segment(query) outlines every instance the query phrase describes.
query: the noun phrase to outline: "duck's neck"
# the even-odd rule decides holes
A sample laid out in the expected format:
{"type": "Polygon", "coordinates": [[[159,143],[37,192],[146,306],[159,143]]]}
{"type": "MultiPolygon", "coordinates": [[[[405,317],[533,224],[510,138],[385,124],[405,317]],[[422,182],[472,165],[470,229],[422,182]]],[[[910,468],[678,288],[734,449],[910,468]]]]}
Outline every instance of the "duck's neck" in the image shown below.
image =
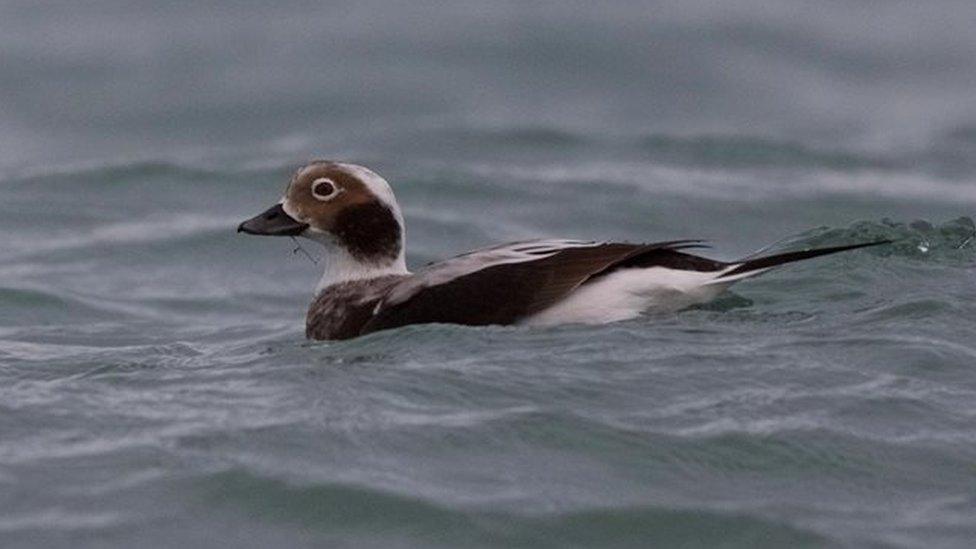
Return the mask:
{"type": "Polygon", "coordinates": [[[409,274],[405,260],[405,235],[403,219],[394,201],[390,206],[378,199],[347,207],[335,218],[329,231],[307,229],[305,236],[323,245],[325,252],[325,267],[323,275],[316,289],[316,294],[333,285],[354,280],[366,280],[384,276],[409,274]]]}
{"type": "Polygon", "coordinates": [[[406,275],[410,274],[406,267],[405,256],[401,247],[398,255],[394,258],[386,258],[380,261],[366,261],[358,259],[348,252],[345,248],[337,246],[327,246],[324,259],[325,265],[323,274],[315,290],[316,294],[329,287],[340,283],[359,280],[366,280],[389,275],[406,275]]]}

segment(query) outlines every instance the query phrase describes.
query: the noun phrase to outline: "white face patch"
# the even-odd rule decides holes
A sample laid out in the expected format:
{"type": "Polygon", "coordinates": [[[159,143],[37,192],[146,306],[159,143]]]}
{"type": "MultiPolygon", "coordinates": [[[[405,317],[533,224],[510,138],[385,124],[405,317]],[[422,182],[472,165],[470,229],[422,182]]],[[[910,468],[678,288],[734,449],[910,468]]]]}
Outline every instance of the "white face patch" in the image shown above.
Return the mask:
{"type": "Polygon", "coordinates": [[[388,183],[379,175],[365,167],[354,164],[342,163],[336,164],[349,174],[361,181],[372,194],[383,204],[392,210],[399,218],[399,208],[393,192],[388,183]]]}
{"type": "Polygon", "coordinates": [[[348,174],[354,177],[364,184],[369,192],[382,204],[390,209],[401,228],[401,232],[405,232],[405,226],[402,214],[392,189],[385,179],[368,168],[359,165],[347,163],[335,163],[340,167],[348,174]]]}
{"type": "Polygon", "coordinates": [[[344,191],[336,182],[329,178],[325,177],[321,177],[314,180],[311,187],[311,190],[313,197],[320,201],[327,202],[335,198],[344,191]]]}

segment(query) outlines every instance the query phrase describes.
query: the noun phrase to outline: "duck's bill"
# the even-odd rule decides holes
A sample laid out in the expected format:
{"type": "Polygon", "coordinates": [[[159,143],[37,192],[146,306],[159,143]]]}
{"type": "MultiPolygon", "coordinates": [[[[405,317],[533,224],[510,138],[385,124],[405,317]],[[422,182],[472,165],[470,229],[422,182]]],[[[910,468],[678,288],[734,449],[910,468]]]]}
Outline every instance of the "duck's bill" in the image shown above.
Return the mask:
{"type": "Polygon", "coordinates": [[[239,225],[237,231],[255,235],[280,236],[298,236],[307,229],[308,225],[295,220],[284,211],[281,204],[277,204],[259,215],[245,221],[239,225]]]}

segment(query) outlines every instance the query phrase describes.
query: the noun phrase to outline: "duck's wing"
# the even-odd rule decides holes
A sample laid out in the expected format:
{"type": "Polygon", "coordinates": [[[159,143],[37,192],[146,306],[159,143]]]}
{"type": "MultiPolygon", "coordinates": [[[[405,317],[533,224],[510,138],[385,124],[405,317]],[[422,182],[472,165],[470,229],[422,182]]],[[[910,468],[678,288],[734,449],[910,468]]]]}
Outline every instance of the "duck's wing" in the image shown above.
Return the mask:
{"type": "Polygon", "coordinates": [[[363,328],[364,333],[416,323],[451,323],[471,325],[510,324],[553,305],[586,281],[622,267],[645,267],[664,264],[684,270],[717,271],[728,264],[682,253],[678,250],[702,247],[701,241],[688,240],[641,244],[563,240],[533,240],[481,249],[430,265],[422,271],[393,285],[377,305],[372,318],[363,328]]]}

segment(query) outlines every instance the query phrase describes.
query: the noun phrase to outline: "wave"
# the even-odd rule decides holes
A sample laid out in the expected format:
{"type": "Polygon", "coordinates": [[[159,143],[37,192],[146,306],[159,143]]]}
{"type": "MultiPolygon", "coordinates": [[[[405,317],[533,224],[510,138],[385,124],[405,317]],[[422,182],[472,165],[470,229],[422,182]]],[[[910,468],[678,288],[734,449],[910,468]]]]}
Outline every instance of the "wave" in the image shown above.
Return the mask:
{"type": "Polygon", "coordinates": [[[793,167],[798,168],[830,168],[839,170],[895,168],[900,164],[894,160],[864,152],[824,149],[802,144],[798,142],[757,136],[709,134],[694,135],[652,134],[619,135],[586,133],[562,128],[540,126],[536,127],[518,127],[458,128],[435,131],[435,138],[456,144],[467,142],[474,148],[489,146],[504,147],[531,148],[535,150],[579,148],[587,147],[599,151],[640,152],[642,157],[661,163],[729,168],[793,167]]]}
{"type": "Polygon", "coordinates": [[[84,182],[109,182],[128,178],[161,175],[183,175],[190,176],[211,174],[199,166],[168,160],[151,158],[115,160],[96,160],[80,162],[54,163],[18,169],[9,169],[4,172],[3,181],[12,183],[33,182],[48,179],[69,176],[80,178],[84,182]]]}
{"type": "Polygon", "coordinates": [[[573,157],[584,156],[646,161],[668,166],[689,166],[730,171],[825,170],[848,172],[871,170],[886,172],[917,172],[939,174],[971,175],[974,167],[971,157],[972,128],[964,127],[935,136],[925,145],[896,151],[861,148],[841,148],[818,142],[808,142],[760,134],[710,133],[614,133],[589,128],[581,129],[562,126],[469,126],[458,127],[428,127],[418,136],[415,127],[401,128],[384,137],[396,148],[409,150],[415,157],[429,159],[432,152],[451,152],[451,159],[485,159],[484,152],[489,150],[502,158],[524,161],[534,158],[549,159],[554,155],[572,162],[573,157]]]}
{"type": "Polygon", "coordinates": [[[84,232],[79,231],[54,237],[28,240],[22,239],[17,241],[15,251],[6,257],[10,259],[25,259],[59,251],[83,249],[98,246],[140,245],[154,243],[180,241],[214,233],[231,234],[240,221],[239,217],[223,216],[213,216],[187,213],[137,221],[112,223],[96,226],[84,232]]]}
{"type": "Polygon", "coordinates": [[[697,199],[753,203],[758,200],[783,200],[810,199],[827,196],[842,196],[879,198],[895,200],[955,204],[976,204],[976,186],[967,182],[940,178],[922,173],[861,170],[848,172],[832,170],[792,171],[760,175],[699,166],[677,166],[645,161],[622,160],[618,161],[591,161],[533,166],[477,163],[468,165],[467,169],[480,177],[505,177],[519,182],[534,183],[594,185],[594,192],[602,185],[619,185],[638,188],[647,192],[693,197],[697,199]]]}
{"type": "MultiPolygon", "coordinates": [[[[744,135],[625,135],[591,134],[554,127],[431,128],[427,136],[405,131],[390,138],[390,147],[413,152],[400,171],[414,184],[424,183],[410,174],[420,165],[425,173],[442,173],[445,169],[457,175],[443,185],[456,185],[472,176],[498,183],[514,180],[520,183],[588,184],[596,191],[604,184],[632,186],[653,192],[731,201],[840,195],[942,203],[976,203],[976,185],[971,185],[970,152],[958,153],[959,136],[937,141],[928,149],[891,154],[823,148],[793,141],[744,135]],[[496,160],[487,164],[483,159],[485,150],[497,153],[496,160]]],[[[193,158],[141,159],[42,166],[7,174],[3,181],[8,184],[33,183],[56,184],[70,176],[72,187],[134,184],[149,179],[159,178],[218,188],[267,185],[270,180],[278,181],[298,164],[294,155],[286,156],[272,149],[193,158]]],[[[389,175],[395,187],[400,177],[394,172],[389,175]]],[[[375,150],[366,156],[379,158],[375,150]]]]}
{"type": "Polygon", "coordinates": [[[709,135],[687,137],[663,135],[655,135],[640,139],[640,146],[652,159],[662,162],[711,167],[734,168],[778,167],[801,168],[826,168],[845,171],[869,168],[877,169],[896,167],[894,162],[860,153],[818,149],[795,142],[773,140],[760,137],[709,135]]]}
{"type": "Polygon", "coordinates": [[[125,159],[109,159],[36,165],[17,169],[9,168],[0,172],[0,182],[8,184],[37,183],[48,183],[60,181],[65,177],[72,177],[74,185],[112,185],[143,180],[149,178],[170,178],[177,181],[186,182],[220,184],[232,183],[236,185],[241,184],[240,176],[293,170],[295,166],[295,160],[272,152],[261,152],[253,156],[241,150],[218,155],[209,150],[209,155],[192,155],[161,157],[145,157],[125,159]]]}
{"type": "MultiPolygon", "coordinates": [[[[141,304],[125,303],[102,296],[84,295],[68,291],[31,284],[18,287],[0,287],[0,303],[3,303],[3,310],[8,319],[16,319],[13,325],[19,326],[44,325],[45,319],[58,318],[62,324],[83,324],[120,319],[120,317],[133,318],[146,315],[148,311],[141,304]]],[[[0,354],[13,350],[11,347],[6,347],[0,354]]]]}
{"type": "Polygon", "coordinates": [[[233,470],[194,480],[194,487],[209,504],[224,509],[236,507],[246,514],[275,522],[298,523],[309,529],[369,544],[369,540],[398,539],[405,537],[423,546],[499,546],[586,547],[650,546],[746,544],[760,540],[774,545],[821,546],[828,540],[824,536],[758,514],[705,508],[678,508],[649,505],[623,505],[589,508],[553,513],[517,513],[480,508],[449,506],[394,492],[350,483],[295,484],[241,470],[233,470]]]}
{"type": "Polygon", "coordinates": [[[962,217],[936,225],[924,220],[902,222],[886,219],[879,221],[859,221],[845,228],[831,228],[823,227],[802,233],[788,240],[788,246],[825,247],[854,242],[865,242],[888,239],[893,242],[889,245],[875,248],[868,253],[884,256],[894,256],[913,259],[923,259],[929,262],[948,265],[967,264],[976,258],[976,224],[971,217],[962,217]]]}

